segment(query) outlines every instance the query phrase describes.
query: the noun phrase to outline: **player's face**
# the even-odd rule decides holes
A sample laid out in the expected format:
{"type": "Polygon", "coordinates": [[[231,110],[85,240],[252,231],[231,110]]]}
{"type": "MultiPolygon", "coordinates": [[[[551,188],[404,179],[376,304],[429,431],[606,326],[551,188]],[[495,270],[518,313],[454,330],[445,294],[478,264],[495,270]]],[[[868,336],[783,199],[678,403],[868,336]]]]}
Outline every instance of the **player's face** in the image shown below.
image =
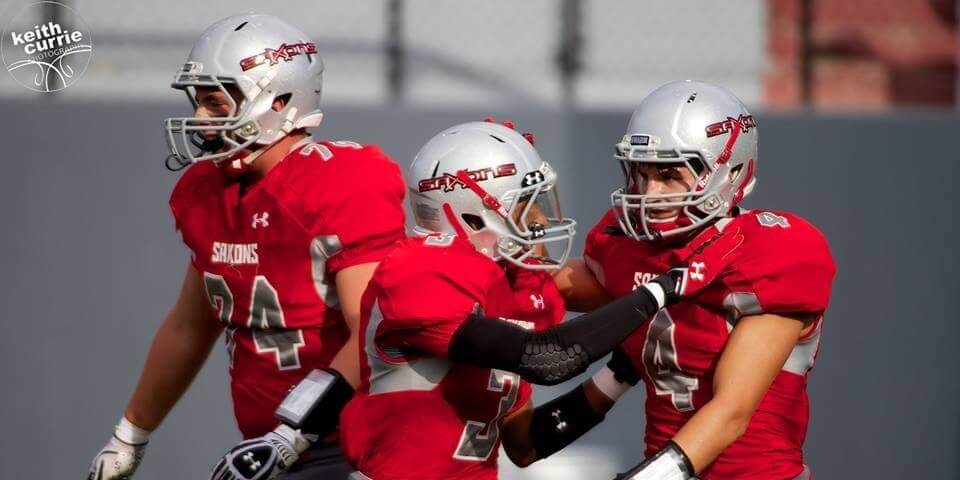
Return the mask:
{"type": "MultiPolygon", "coordinates": [[[[232,92],[233,99],[217,87],[197,87],[196,94],[197,107],[195,111],[195,116],[201,118],[209,118],[226,117],[234,115],[235,106],[239,104],[239,92],[232,92]]],[[[218,135],[216,131],[205,131],[201,134],[205,139],[209,140],[214,138],[218,135]]]]}
{"type": "Polygon", "coordinates": [[[657,203],[682,201],[687,193],[691,192],[696,181],[696,175],[683,163],[672,163],[644,162],[632,165],[632,170],[635,193],[649,195],[682,194],[675,197],[665,197],[658,199],[650,199],[646,213],[649,218],[655,220],[667,220],[677,217],[682,207],[664,208],[656,208],[657,203]]]}
{"type": "Polygon", "coordinates": [[[528,200],[521,200],[518,204],[513,213],[513,220],[519,225],[524,225],[528,226],[534,223],[545,226],[549,224],[548,216],[543,211],[539,203],[533,203],[527,210],[528,200]]]}

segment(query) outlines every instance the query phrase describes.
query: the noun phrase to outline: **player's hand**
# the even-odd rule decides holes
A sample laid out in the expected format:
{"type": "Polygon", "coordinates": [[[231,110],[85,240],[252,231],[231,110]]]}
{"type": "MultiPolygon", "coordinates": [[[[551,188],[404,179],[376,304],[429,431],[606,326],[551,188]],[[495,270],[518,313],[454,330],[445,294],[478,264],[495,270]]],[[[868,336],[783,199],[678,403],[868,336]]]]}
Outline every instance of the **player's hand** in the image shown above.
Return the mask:
{"type": "Polygon", "coordinates": [[[282,423],[279,427],[263,436],[245,441],[236,446],[220,459],[213,469],[210,480],[266,480],[275,478],[282,472],[287,470],[299,459],[299,455],[308,448],[309,442],[301,433],[282,423]]]}
{"type": "Polygon", "coordinates": [[[92,461],[88,475],[88,480],[123,480],[132,478],[145,453],[146,443],[135,445],[122,441],[114,435],[106,445],[92,461]]]}
{"type": "Polygon", "coordinates": [[[648,290],[652,292],[657,291],[654,294],[661,309],[671,305],[688,295],[685,289],[687,273],[685,268],[674,268],[654,278],[643,285],[648,290]]]}

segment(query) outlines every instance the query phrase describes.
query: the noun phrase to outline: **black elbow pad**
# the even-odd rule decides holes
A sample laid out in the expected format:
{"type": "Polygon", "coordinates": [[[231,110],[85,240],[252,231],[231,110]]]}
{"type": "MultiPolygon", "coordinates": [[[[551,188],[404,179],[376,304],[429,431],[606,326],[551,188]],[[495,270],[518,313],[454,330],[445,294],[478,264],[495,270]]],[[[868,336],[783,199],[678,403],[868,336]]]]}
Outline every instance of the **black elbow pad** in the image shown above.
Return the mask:
{"type": "Polygon", "coordinates": [[[563,330],[556,328],[540,332],[532,332],[500,319],[485,317],[476,312],[469,317],[453,336],[448,352],[451,360],[481,367],[500,369],[516,373],[526,380],[538,384],[550,385],[560,383],[584,371],[590,365],[590,357],[582,346],[564,340],[563,330]]]}
{"type": "Polygon", "coordinates": [[[584,372],[592,361],[590,356],[580,343],[564,341],[561,330],[548,330],[541,333],[530,333],[523,343],[524,350],[516,373],[531,382],[544,385],[554,385],[560,383],[584,372]]]}

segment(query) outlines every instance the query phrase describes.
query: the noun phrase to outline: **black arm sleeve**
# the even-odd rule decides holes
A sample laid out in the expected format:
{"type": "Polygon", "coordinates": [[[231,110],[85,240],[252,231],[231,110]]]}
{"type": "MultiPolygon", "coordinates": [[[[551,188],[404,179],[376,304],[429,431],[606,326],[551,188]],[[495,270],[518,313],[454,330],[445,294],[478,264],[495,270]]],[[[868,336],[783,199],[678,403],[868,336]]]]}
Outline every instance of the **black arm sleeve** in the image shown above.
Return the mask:
{"type": "MultiPolygon", "coordinates": [[[[592,312],[581,315],[560,325],[541,332],[533,332],[496,318],[488,318],[476,313],[472,314],[454,334],[448,352],[451,360],[481,367],[493,368],[514,372],[533,384],[555,385],[584,372],[589,364],[603,357],[665,305],[661,305],[649,287],[644,285],[633,292],[592,312]]],[[[665,294],[666,305],[676,300],[677,283],[671,275],[662,275],[651,282],[660,286],[665,294]]]]}
{"type": "Polygon", "coordinates": [[[586,433],[606,418],[604,414],[595,412],[589,403],[582,385],[578,385],[575,389],[548,402],[535,408],[529,429],[529,436],[538,459],[546,458],[565,447],[586,433]]]}

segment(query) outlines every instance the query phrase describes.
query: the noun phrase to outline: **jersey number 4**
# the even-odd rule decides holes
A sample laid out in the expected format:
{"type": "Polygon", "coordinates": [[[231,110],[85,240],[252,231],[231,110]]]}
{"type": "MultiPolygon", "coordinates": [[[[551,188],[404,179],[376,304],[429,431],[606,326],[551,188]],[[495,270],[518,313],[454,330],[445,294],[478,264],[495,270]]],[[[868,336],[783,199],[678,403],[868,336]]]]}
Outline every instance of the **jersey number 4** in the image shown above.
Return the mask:
{"type": "MultiPolygon", "coordinates": [[[[276,290],[263,275],[259,275],[255,278],[251,295],[250,315],[246,323],[251,330],[255,347],[258,353],[271,353],[275,355],[278,369],[287,370],[300,368],[299,349],[305,345],[302,332],[298,329],[287,329],[276,290]]],[[[233,339],[235,331],[231,326],[234,300],[228,285],[222,276],[204,272],[204,282],[208,300],[211,306],[219,312],[219,319],[228,329],[228,350],[231,356],[231,365],[235,346],[233,339]]]]}
{"type": "Polygon", "coordinates": [[[675,323],[666,309],[659,311],[651,322],[649,326],[643,350],[643,363],[657,395],[670,395],[673,406],[680,412],[686,412],[694,410],[693,393],[700,386],[697,378],[686,373],[679,366],[675,337],[675,323]]]}

